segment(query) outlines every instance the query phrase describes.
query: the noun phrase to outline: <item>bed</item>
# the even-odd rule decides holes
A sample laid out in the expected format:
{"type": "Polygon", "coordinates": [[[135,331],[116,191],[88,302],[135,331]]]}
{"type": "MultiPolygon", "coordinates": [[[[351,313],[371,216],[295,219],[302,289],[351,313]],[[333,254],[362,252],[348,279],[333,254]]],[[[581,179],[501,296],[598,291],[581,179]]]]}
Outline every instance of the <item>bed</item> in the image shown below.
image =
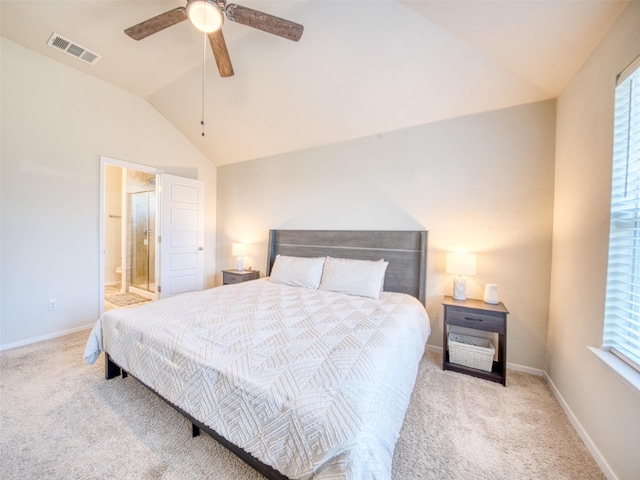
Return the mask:
{"type": "Polygon", "coordinates": [[[203,429],[269,479],[390,479],[392,457],[430,330],[424,303],[427,233],[423,231],[323,231],[271,230],[266,278],[178,295],[135,308],[108,311],[94,327],[84,355],[90,363],[104,350],[106,378],[131,374],[187,417],[192,422],[194,435],[203,429]]]}

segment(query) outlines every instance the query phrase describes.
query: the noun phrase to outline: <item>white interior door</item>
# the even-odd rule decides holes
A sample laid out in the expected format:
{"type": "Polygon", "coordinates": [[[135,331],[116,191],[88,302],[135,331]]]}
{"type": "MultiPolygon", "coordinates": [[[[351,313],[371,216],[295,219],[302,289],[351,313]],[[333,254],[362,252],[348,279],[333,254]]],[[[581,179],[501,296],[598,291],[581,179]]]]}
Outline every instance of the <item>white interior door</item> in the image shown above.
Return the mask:
{"type": "Polygon", "coordinates": [[[203,286],[204,251],[204,182],[200,181],[166,174],[162,174],[160,191],[161,201],[161,234],[159,240],[160,252],[160,279],[158,291],[160,298],[190,291],[201,290],[203,286]]]}

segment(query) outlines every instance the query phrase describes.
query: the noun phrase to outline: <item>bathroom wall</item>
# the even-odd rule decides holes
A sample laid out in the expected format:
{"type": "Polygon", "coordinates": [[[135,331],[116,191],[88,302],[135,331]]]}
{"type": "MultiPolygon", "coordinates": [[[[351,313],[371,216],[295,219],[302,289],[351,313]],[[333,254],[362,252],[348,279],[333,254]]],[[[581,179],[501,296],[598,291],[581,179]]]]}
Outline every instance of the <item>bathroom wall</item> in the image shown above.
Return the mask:
{"type": "MultiPolygon", "coordinates": [[[[132,254],[133,236],[131,221],[131,203],[130,194],[142,192],[155,191],[155,174],[122,168],[118,166],[106,165],[105,170],[105,210],[104,214],[105,254],[105,285],[119,284],[123,281],[130,283],[133,278],[147,276],[147,263],[132,263],[132,254]],[[116,273],[117,266],[124,266],[124,275],[116,273]],[[123,187],[123,170],[125,174],[125,179],[123,187]]],[[[151,242],[149,252],[151,260],[148,267],[153,276],[155,272],[155,242],[151,242]]],[[[151,227],[155,232],[155,218],[151,218],[151,227]]],[[[138,235],[138,241],[142,243],[142,236],[138,235]]]]}
{"type": "Polygon", "coordinates": [[[105,285],[119,284],[121,280],[121,275],[117,274],[115,270],[121,264],[122,210],[122,173],[121,168],[112,166],[107,166],[105,170],[105,212],[104,219],[105,247],[105,285]]]}

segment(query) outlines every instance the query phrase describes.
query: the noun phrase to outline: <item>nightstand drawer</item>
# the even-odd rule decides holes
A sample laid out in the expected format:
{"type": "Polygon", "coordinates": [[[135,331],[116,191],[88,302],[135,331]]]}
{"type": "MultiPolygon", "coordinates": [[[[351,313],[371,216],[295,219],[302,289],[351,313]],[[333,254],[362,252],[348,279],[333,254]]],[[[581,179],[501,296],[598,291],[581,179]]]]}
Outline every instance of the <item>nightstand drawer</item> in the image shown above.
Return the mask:
{"type": "Polygon", "coordinates": [[[447,324],[482,330],[486,330],[504,334],[506,329],[505,315],[500,313],[494,314],[473,310],[466,308],[459,308],[447,306],[447,324]]]}
{"type": "Polygon", "coordinates": [[[225,285],[241,283],[246,281],[258,279],[259,277],[259,271],[251,270],[240,271],[230,270],[224,270],[223,273],[223,284],[225,285]]]}
{"type": "Polygon", "coordinates": [[[224,283],[227,284],[231,284],[240,283],[244,281],[245,281],[245,277],[241,274],[237,274],[225,272],[223,275],[224,277],[224,283]]]}

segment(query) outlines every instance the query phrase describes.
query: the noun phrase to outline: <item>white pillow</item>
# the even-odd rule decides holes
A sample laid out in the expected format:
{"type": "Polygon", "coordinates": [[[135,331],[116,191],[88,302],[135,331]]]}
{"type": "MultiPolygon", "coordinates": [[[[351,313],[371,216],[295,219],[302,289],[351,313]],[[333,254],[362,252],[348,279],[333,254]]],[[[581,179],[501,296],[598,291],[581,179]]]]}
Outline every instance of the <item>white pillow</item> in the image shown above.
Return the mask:
{"type": "Polygon", "coordinates": [[[350,295],[363,296],[378,299],[384,283],[385,274],[388,263],[382,260],[378,261],[373,261],[346,259],[340,259],[327,257],[325,262],[321,281],[319,289],[324,290],[338,292],[350,295]]]}
{"type": "Polygon", "coordinates": [[[271,271],[270,280],[277,283],[308,288],[317,289],[321,281],[325,257],[314,257],[314,258],[277,255],[273,267],[271,271]]]}

